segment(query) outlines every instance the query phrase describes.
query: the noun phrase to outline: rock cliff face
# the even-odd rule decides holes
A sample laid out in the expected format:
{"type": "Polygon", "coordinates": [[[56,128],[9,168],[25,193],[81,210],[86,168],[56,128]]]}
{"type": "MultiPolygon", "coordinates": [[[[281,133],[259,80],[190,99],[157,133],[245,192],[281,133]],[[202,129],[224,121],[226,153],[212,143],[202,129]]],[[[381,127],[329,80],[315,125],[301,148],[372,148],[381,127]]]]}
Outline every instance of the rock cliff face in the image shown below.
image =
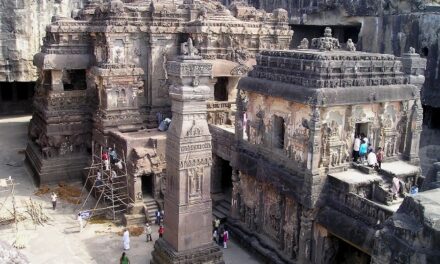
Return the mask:
{"type": "Polygon", "coordinates": [[[439,228],[440,220],[440,206],[439,202],[440,194],[440,189],[435,189],[430,191],[422,192],[415,196],[408,196],[395,214],[391,218],[386,221],[385,226],[378,234],[376,241],[371,263],[375,264],[378,263],[417,263],[421,264],[430,263],[439,263],[439,252],[440,232],[439,228]]]}
{"type": "Polygon", "coordinates": [[[70,17],[72,10],[82,7],[82,0],[0,0],[0,82],[11,82],[15,81],[20,82],[36,81],[37,77],[37,72],[32,62],[33,55],[39,51],[42,43],[42,39],[45,35],[45,27],[50,23],[53,16],[68,16],[70,17]]]}

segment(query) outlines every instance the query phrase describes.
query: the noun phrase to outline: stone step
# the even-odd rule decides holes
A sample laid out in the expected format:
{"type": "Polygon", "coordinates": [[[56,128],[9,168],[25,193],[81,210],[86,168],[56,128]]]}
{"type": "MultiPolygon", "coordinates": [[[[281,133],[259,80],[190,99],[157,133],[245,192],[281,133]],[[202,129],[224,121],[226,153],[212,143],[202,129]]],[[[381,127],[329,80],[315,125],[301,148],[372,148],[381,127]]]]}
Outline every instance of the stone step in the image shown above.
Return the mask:
{"type": "Polygon", "coordinates": [[[226,208],[221,206],[216,206],[215,209],[216,210],[222,213],[223,215],[228,216],[230,211],[228,211],[230,210],[226,208]]]}
{"type": "Polygon", "coordinates": [[[228,210],[230,210],[231,205],[229,201],[225,200],[222,200],[219,204],[219,206],[226,208],[228,210]]]}
{"type": "Polygon", "coordinates": [[[215,209],[214,208],[212,213],[215,219],[216,218],[220,219],[220,220],[228,218],[225,216],[227,215],[225,215],[221,212],[215,209]]]}
{"type": "Polygon", "coordinates": [[[123,217],[122,221],[125,226],[137,225],[144,226],[147,220],[145,215],[143,214],[124,214],[123,217]]]}

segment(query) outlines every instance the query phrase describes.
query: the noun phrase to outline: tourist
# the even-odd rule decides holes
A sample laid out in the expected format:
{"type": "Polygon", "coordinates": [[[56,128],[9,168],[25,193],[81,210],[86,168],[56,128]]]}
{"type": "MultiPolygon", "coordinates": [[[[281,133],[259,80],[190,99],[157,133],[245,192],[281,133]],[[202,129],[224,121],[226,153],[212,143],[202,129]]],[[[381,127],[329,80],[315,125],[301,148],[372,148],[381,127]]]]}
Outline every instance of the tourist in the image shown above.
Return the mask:
{"type": "Polygon", "coordinates": [[[363,133],[361,133],[361,140],[364,141],[368,146],[369,140],[365,134],[363,133]]]}
{"type": "Polygon", "coordinates": [[[220,221],[217,217],[214,221],[214,230],[217,230],[217,232],[220,225],[220,221]]]}
{"type": "Polygon", "coordinates": [[[219,245],[223,245],[224,239],[224,230],[222,226],[220,226],[218,231],[219,235],[219,245]]]}
{"type": "Polygon", "coordinates": [[[392,181],[392,185],[391,190],[393,197],[393,199],[397,199],[397,196],[399,192],[400,188],[400,181],[397,177],[393,177],[392,181]]]}
{"type": "Polygon", "coordinates": [[[83,221],[80,211],[77,216],[77,220],[80,228],[79,230],[81,231],[79,231],[81,234],[83,227],[83,221]]]}
{"type": "Polygon", "coordinates": [[[361,138],[360,140],[359,135],[355,135],[354,143],[353,148],[353,160],[354,162],[358,162],[359,156],[359,151],[361,143],[361,138]]]}
{"type": "Polygon", "coordinates": [[[109,155],[110,159],[110,163],[112,164],[116,164],[114,163],[118,162],[117,154],[115,150],[115,149],[110,148],[109,151],[110,149],[109,155]]]}
{"type": "Polygon", "coordinates": [[[371,150],[369,150],[367,157],[367,163],[369,167],[376,167],[377,165],[377,158],[375,153],[371,150]]]}
{"type": "Polygon", "coordinates": [[[362,140],[362,142],[359,149],[359,154],[361,163],[364,163],[365,161],[368,146],[366,142],[362,140]]]}
{"type": "Polygon", "coordinates": [[[223,233],[223,246],[225,250],[227,247],[227,243],[229,239],[229,233],[227,229],[225,228],[224,232],[223,233]]]}
{"type": "Polygon", "coordinates": [[[57,200],[57,196],[55,192],[52,192],[51,197],[52,204],[53,206],[53,210],[57,209],[56,208],[57,200]]]}
{"type": "Polygon", "coordinates": [[[378,169],[381,169],[381,165],[384,157],[384,152],[380,146],[377,151],[376,157],[377,156],[378,169]]]}
{"type": "Polygon", "coordinates": [[[164,233],[164,229],[163,225],[160,225],[158,232],[159,234],[159,238],[162,238],[164,233]]]}
{"type": "Polygon", "coordinates": [[[219,242],[219,238],[218,233],[216,229],[214,229],[213,234],[213,239],[217,245],[219,242]]]}
{"type": "Polygon", "coordinates": [[[109,159],[107,151],[104,151],[102,154],[101,158],[103,161],[105,170],[109,170],[110,168],[109,163],[109,159]]]}
{"type": "Polygon", "coordinates": [[[410,192],[411,195],[414,196],[418,194],[418,187],[415,185],[411,187],[410,192]]]}
{"type": "Polygon", "coordinates": [[[120,260],[120,264],[129,264],[130,262],[130,261],[126,255],[126,254],[127,253],[123,252],[121,257],[120,260]]]}
{"type": "Polygon", "coordinates": [[[123,234],[123,246],[124,250],[129,250],[130,248],[130,237],[129,232],[127,228],[125,228],[125,230],[123,234]]]}
{"type": "Polygon", "coordinates": [[[146,240],[147,242],[152,241],[152,229],[148,222],[147,221],[145,229],[146,233],[146,240]]]}
{"type": "Polygon", "coordinates": [[[367,152],[368,153],[371,151],[375,152],[374,151],[374,150],[371,144],[372,143],[368,143],[367,152]]]}
{"type": "Polygon", "coordinates": [[[160,224],[161,214],[159,210],[157,210],[155,214],[156,218],[155,224],[156,223],[158,226],[160,224]]]}

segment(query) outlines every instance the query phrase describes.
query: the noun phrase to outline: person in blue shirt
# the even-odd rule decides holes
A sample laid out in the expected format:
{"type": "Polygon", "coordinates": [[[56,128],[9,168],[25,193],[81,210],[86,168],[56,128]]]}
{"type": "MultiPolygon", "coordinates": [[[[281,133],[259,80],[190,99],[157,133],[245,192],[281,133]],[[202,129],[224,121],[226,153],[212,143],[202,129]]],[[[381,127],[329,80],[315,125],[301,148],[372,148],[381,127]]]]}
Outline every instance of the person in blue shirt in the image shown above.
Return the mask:
{"type": "Polygon", "coordinates": [[[366,156],[368,148],[368,144],[363,140],[360,146],[359,153],[360,159],[361,157],[361,162],[364,163],[365,161],[366,156]]]}

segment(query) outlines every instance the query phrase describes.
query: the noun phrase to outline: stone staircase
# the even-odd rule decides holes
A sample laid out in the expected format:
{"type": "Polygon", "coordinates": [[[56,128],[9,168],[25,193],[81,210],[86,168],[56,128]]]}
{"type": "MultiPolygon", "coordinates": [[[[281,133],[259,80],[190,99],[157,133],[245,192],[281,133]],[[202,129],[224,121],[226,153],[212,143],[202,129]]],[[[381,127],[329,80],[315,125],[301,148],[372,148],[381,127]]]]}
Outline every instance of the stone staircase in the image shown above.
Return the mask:
{"type": "Polygon", "coordinates": [[[144,196],[144,212],[146,216],[150,223],[154,223],[156,217],[155,216],[156,211],[159,210],[158,204],[157,203],[155,199],[149,196],[144,196]]]}
{"type": "Polygon", "coordinates": [[[222,222],[226,220],[230,213],[230,206],[231,208],[230,202],[224,199],[223,199],[213,203],[213,214],[214,218],[217,218],[221,220],[222,222]]]}

